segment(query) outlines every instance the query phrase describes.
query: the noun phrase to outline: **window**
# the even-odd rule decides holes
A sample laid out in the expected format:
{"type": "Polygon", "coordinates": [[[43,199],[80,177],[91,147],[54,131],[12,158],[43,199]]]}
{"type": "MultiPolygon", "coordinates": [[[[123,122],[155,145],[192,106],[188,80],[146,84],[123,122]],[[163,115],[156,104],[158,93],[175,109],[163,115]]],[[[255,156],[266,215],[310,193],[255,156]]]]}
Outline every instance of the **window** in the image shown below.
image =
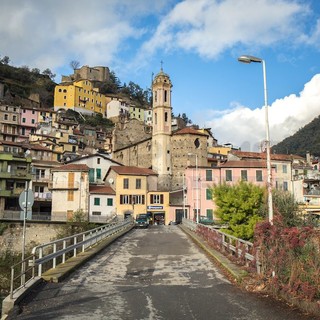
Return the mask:
{"type": "Polygon", "coordinates": [[[262,170],[256,170],[256,181],[260,182],[263,181],[262,172],[262,170]]]}
{"type": "Polygon", "coordinates": [[[164,121],[167,122],[168,120],[168,113],[166,111],[165,114],[164,121]]]}
{"type": "Polygon", "coordinates": [[[100,204],[100,198],[94,198],[94,205],[99,206],[100,204]]]}
{"type": "Polygon", "coordinates": [[[70,201],[74,201],[74,191],[72,190],[68,190],[67,200],[70,201]]]}
{"type": "Polygon", "coordinates": [[[96,177],[97,179],[101,179],[101,170],[102,169],[98,168],[96,170],[96,177]]]}
{"type": "Polygon", "coordinates": [[[113,199],[112,198],[108,198],[107,201],[107,206],[113,206],[113,199]]]}
{"type": "Polygon", "coordinates": [[[157,101],[157,91],[155,91],[154,94],[154,99],[156,103],[157,101]]]}
{"type": "Polygon", "coordinates": [[[167,90],[164,90],[164,102],[167,102],[167,90]]]}
{"type": "Polygon", "coordinates": [[[17,116],[15,115],[13,115],[13,121],[16,121],[17,120],[17,116]]]}
{"type": "Polygon", "coordinates": [[[129,179],[127,178],[126,177],[123,181],[123,189],[129,189],[129,179]]]}
{"type": "Polygon", "coordinates": [[[100,216],[101,214],[101,212],[95,211],[94,212],[93,210],[92,215],[100,216]]]}
{"type": "Polygon", "coordinates": [[[43,178],[45,177],[45,170],[43,169],[36,169],[36,179],[43,178]]]}
{"type": "Polygon", "coordinates": [[[26,118],[22,118],[22,122],[25,123],[26,122],[26,118]]]}
{"type": "Polygon", "coordinates": [[[197,137],[197,139],[195,139],[194,144],[197,149],[200,147],[200,141],[197,137]]]}
{"type": "Polygon", "coordinates": [[[136,189],[141,189],[141,179],[136,179],[136,189]]]}
{"type": "Polygon", "coordinates": [[[8,120],[8,114],[5,114],[4,116],[4,120],[8,120]]]}
{"type": "Polygon", "coordinates": [[[32,119],[31,122],[33,125],[35,123],[35,119],[32,119]]]}
{"type": "Polygon", "coordinates": [[[100,164],[100,160],[102,159],[98,158],[97,159],[97,164],[100,164]]]}
{"type": "Polygon", "coordinates": [[[206,170],[206,181],[212,181],[212,170],[206,170]]]}
{"type": "Polygon", "coordinates": [[[206,212],[207,218],[212,219],[213,219],[213,209],[207,209],[206,212]]]}
{"type": "Polygon", "coordinates": [[[93,183],[94,181],[94,170],[95,169],[91,168],[89,170],[89,183],[93,183]]]}
{"type": "Polygon", "coordinates": [[[133,195],[132,198],[132,204],[144,204],[145,202],[145,196],[143,195],[133,195]]]}
{"type": "Polygon", "coordinates": [[[241,170],[241,180],[244,181],[248,181],[247,170],[241,170]]]}
{"type": "Polygon", "coordinates": [[[163,194],[154,194],[150,195],[150,203],[153,204],[163,204],[163,194]]]}
{"type": "Polygon", "coordinates": [[[282,169],[283,173],[287,173],[287,165],[282,165],[282,169]]]}
{"type": "Polygon", "coordinates": [[[43,193],[44,191],[44,187],[42,186],[35,186],[35,192],[39,193],[43,193]]]}
{"type": "Polygon", "coordinates": [[[130,202],[130,197],[127,195],[120,195],[120,204],[129,204],[130,202]]]}
{"type": "Polygon", "coordinates": [[[206,200],[212,200],[212,189],[206,189],[206,200]]]}
{"type": "Polygon", "coordinates": [[[232,181],[232,170],[226,170],[225,174],[226,172],[226,181],[232,181]]]}
{"type": "Polygon", "coordinates": [[[288,191],[288,183],[289,182],[285,181],[283,183],[283,189],[284,191],[288,191]]]}

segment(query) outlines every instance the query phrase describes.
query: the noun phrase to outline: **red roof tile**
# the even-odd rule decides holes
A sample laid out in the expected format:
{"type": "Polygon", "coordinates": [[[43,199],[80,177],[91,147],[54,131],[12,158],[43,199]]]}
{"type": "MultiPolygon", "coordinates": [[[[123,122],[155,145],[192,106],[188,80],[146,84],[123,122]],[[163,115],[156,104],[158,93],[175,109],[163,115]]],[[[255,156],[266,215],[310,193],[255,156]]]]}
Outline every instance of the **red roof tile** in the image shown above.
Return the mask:
{"type": "Polygon", "coordinates": [[[85,164],[66,164],[59,167],[52,169],[52,171],[89,171],[89,167],[85,164]]]}
{"type": "Polygon", "coordinates": [[[202,132],[200,132],[194,129],[190,128],[186,127],[188,128],[184,128],[174,133],[174,135],[185,134],[199,135],[203,136],[207,136],[208,135],[202,132]]]}
{"type": "Polygon", "coordinates": [[[107,186],[96,186],[90,185],[89,188],[89,192],[92,194],[109,194],[114,195],[116,194],[114,190],[111,187],[107,186]]]}
{"type": "Polygon", "coordinates": [[[227,168],[266,168],[266,161],[262,161],[246,160],[240,160],[238,161],[228,161],[224,163],[220,164],[220,166],[218,167],[227,168]]]}
{"type": "Polygon", "coordinates": [[[158,175],[152,170],[147,168],[143,168],[131,166],[110,166],[110,169],[121,175],[142,175],[146,176],[151,175],[158,175]]]}
{"type": "MultiPolygon", "coordinates": [[[[266,159],[266,153],[258,152],[250,152],[235,150],[233,150],[229,153],[243,159],[247,158],[256,159],[266,159]]],[[[278,154],[271,154],[270,156],[271,160],[285,161],[290,161],[294,159],[304,159],[304,158],[298,155],[278,154]]]]}

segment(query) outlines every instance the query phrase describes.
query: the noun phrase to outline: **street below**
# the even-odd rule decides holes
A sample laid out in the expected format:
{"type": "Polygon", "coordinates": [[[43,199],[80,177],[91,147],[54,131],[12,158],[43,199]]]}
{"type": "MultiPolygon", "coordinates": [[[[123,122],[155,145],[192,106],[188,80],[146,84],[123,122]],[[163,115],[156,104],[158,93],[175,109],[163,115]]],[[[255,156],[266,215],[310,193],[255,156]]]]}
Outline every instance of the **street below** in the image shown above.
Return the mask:
{"type": "Polygon", "coordinates": [[[167,226],[151,226],[147,229],[135,229],[119,239],[104,250],[61,283],[45,283],[21,305],[22,313],[10,319],[78,319],[103,319],[110,320],[141,319],[152,320],[177,319],[252,320],[305,320],[317,319],[306,315],[272,298],[244,291],[232,284],[201,249],[197,247],[183,231],[177,225],[167,226]]]}

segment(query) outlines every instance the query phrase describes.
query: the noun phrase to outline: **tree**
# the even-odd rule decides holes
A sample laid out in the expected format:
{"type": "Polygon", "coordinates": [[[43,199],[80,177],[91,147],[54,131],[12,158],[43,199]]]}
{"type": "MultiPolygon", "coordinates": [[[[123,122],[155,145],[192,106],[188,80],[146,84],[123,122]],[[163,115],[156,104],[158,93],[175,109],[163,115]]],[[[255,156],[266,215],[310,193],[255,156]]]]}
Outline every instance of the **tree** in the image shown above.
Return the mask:
{"type": "Polygon", "coordinates": [[[56,75],[57,74],[53,74],[51,70],[48,68],[46,69],[41,73],[44,75],[50,76],[48,77],[52,80],[54,80],[54,79],[56,75]]]}
{"type": "Polygon", "coordinates": [[[263,220],[261,207],[264,202],[265,189],[247,182],[242,181],[233,186],[225,184],[213,187],[212,190],[214,200],[217,206],[216,215],[220,218],[222,222],[228,224],[228,228],[223,231],[245,240],[252,240],[254,232],[254,228],[257,222],[263,220]]]}
{"type": "Polygon", "coordinates": [[[8,56],[4,56],[0,61],[0,63],[7,65],[9,64],[10,60],[8,56]]]}
{"type": "Polygon", "coordinates": [[[182,118],[186,125],[189,124],[193,123],[192,122],[187,116],[186,113],[182,113],[181,119],[182,118]]]}
{"type": "Polygon", "coordinates": [[[78,69],[80,65],[80,62],[76,60],[72,60],[70,63],[71,68],[74,70],[78,69]]]}

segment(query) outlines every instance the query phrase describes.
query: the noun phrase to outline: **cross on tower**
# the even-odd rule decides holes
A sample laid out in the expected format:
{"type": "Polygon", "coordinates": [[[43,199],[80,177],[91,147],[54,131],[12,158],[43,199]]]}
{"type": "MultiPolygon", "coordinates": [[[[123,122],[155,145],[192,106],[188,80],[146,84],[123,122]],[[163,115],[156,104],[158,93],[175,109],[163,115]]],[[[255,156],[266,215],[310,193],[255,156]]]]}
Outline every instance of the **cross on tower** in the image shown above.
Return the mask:
{"type": "Polygon", "coordinates": [[[161,71],[163,71],[163,61],[162,60],[160,61],[161,65],[161,71]]]}

